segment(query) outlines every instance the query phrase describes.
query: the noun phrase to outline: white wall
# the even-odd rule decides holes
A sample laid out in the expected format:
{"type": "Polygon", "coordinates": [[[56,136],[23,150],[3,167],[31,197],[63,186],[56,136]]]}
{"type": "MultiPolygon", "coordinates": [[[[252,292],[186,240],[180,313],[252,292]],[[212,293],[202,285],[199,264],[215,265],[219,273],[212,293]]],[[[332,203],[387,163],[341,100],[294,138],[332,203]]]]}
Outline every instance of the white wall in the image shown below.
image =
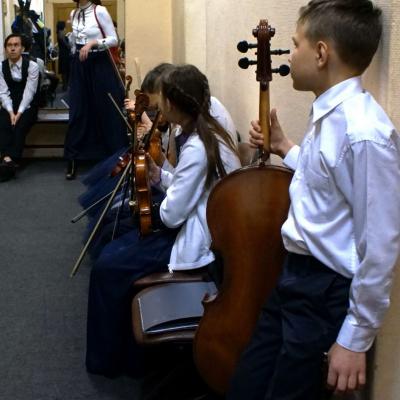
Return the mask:
{"type": "MultiPolygon", "coordinates": [[[[171,62],[172,58],[172,12],[171,0],[153,0],[149,1],[135,0],[128,0],[126,3],[126,38],[127,58],[126,63],[127,69],[127,73],[135,77],[136,73],[134,59],[138,58],[140,62],[141,79],[151,69],[158,64],[162,62],[171,62]]],[[[133,81],[136,85],[136,79],[133,81]]]]}

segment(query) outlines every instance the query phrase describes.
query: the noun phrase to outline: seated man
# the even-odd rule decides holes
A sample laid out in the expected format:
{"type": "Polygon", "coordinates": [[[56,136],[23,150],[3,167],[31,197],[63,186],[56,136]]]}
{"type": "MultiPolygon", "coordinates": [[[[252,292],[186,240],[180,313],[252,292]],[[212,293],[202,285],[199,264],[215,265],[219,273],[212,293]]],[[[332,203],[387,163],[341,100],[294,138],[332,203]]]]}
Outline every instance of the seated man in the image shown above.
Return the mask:
{"type": "Polygon", "coordinates": [[[22,45],[22,37],[18,34],[11,34],[5,39],[4,46],[6,59],[2,63],[2,67],[0,70],[0,102],[1,104],[0,115],[0,181],[5,181],[10,179],[15,176],[17,161],[21,158],[26,136],[34,122],[36,121],[38,108],[37,103],[37,90],[39,78],[39,69],[37,64],[22,56],[24,49],[22,45]]]}

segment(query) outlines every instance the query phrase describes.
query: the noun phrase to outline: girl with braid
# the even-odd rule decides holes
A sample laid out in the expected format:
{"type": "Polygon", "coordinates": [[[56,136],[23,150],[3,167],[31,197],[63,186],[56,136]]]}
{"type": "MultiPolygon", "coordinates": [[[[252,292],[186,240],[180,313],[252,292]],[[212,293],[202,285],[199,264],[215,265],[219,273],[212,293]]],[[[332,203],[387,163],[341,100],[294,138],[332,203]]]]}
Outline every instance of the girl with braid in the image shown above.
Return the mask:
{"type": "Polygon", "coordinates": [[[172,68],[160,77],[161,111],[167,121],[181,125],[182,129],[178,143],[178,161],[175,168],[167,171],[159,167],[149,158],[150,168],[150,176],[152,184],[165,191],[165,197],[160,206],[159,214],[163,225],[163,229],[140,239],[135,229],[119,237],[104,247],[91,272],[89,294],[88,311],[86,367],[89,372],[112,377],[124,373],[135,373],[140,365],[140,358],[132,336],[130,307],[132,294],[130,292],[133,282],[143,276],[155,272],[196,269],[208,267],[215,259],[210,247],[210,236],[206,220],[206,205],[211,189],[221,177],[240,167],[240,162],[229,135],[210,114],[210,93],[207,79],[195,66],[185,65],[172,68]]]}

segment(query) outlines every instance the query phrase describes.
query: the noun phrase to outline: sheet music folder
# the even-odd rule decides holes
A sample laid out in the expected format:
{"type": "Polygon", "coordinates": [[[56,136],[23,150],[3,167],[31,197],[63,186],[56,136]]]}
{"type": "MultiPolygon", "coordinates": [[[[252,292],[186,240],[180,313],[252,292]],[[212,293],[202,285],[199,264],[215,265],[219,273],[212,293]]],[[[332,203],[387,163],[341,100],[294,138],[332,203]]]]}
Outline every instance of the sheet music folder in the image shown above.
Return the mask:
{"type": "Polygon", "coordinates": [[[140,311],[142,328],[144,333],[149,334],[156,334],[184,330],[195,329],[198,325],[199,321],[203,314],[203,310],[202,301],[206,293],[211,295],[217,292],[217,288],[213,282],[188,282],[186,283],[173,283],[155,286],[143,293],[138,299],[138,303],[140,311]]]}

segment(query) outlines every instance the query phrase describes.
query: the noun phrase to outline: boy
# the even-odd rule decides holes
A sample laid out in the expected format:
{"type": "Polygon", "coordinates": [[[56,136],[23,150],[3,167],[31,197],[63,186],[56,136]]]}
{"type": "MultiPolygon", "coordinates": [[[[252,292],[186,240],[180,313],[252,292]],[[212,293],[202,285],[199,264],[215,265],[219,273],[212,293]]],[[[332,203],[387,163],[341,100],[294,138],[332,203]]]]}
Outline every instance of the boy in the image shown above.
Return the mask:
{"type": "Polygon", "coordinates": [[[0,167],[0,181],[5,181],[12,178],[15,174],[17,164],[14,162],[21,158],[26,136],[35,121],[37,117],[38,103],[38,97],[37,92],[39,77],[39,69],[36,63],[21,56],[24,49],[22,42],[22,37],[18,34],[11,34],[5,39],[4,46],[6,58],[2,63],[2,67],[0,71],[0,100],[1,104],[0,115],[0,152],[1,156],[0,167]]]}
{"type": "MultiPolygon", "coordinates": [[[[338,393],[350,392],[365,385],[366,352],[371,346],[389,303],[389,293],[400,242],[400,139],[391,122],[369,93],[362,89],[360,76],[368,66],[378,46],[382,30],[381,11],[368,0],[313,0],[300,10],[291,58],[291,72],[294,89],[312,91],[317,97],[312,106],[309,128],[300,148],[288,139],[281,129],[274,109],[271,114],[271,151],[283,158],[286,165],[296,170],[290,187],[291,205],[288,217],[282,228],[283,241],[288,254],[280,279],[268,302],[264,307],[255,333],[240,361],[231,383],[227,399],[268,400],[321,400],[323,352],[328,352],[329,367],[327,384],[338,393]]],[[[258,146],[264,143],[256,120],[250,133],[252,144],[258,146]]]]}

